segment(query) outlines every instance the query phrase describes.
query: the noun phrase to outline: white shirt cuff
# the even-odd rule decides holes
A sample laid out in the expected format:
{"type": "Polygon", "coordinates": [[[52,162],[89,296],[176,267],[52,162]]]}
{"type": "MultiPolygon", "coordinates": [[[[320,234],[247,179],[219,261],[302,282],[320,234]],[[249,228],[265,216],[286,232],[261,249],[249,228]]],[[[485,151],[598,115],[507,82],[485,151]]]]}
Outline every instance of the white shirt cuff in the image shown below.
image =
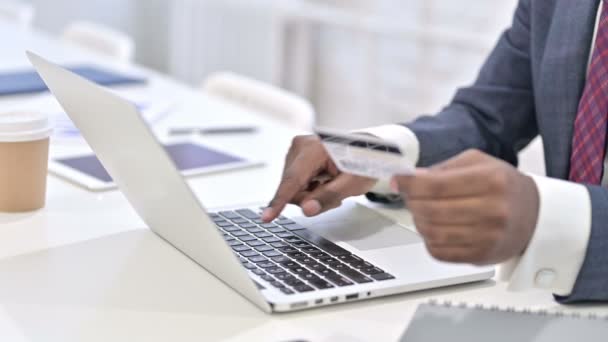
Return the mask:
{"type": "MultiPolygon", "coordinates": [[[[405,155],[405,156],[411,163],[411,165],[416,165],[418,161],[420,152],[419,141],[415,134],[407,127],[400,125],[392,124],[390,125],[385,125],[368,128],[356,131],[356,133],[363,133],[372,135],[379,138],[393,143],[397,145],[405,155]]],[[[394,193],[390,188],[389,180],[379,180],[371,191],[372,192],[382,194],[390,194],[394,193]]]]}
{"type": "Polygon", "coordinates": [[[591,199],[587,189],[583,185],[545,177],[530,175],[534,180],[539,192],[540,201],[538,221],[535,232],[524,254],[503,264],[498,276],[506,280],[510,277],[509,290],[518,291],[534,288],[546,289],[557,295],[568,296],[572,291],[585,258],[591,231],[591,199]]]}

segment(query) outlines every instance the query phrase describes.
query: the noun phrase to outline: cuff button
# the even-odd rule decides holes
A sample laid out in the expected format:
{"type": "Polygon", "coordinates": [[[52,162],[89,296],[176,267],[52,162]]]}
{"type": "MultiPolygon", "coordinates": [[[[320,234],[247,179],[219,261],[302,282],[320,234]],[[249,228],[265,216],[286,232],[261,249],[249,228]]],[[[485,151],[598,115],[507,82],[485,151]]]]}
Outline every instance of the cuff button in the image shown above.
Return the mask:
{"type": "Polygon", "coordinates": [[[535,283],[536,287],[546,289],[553,287],[554,284],[557,277],[557,275],[555,271],[551,269],[540,269],[536,274],[535,279],[535,283]]]}

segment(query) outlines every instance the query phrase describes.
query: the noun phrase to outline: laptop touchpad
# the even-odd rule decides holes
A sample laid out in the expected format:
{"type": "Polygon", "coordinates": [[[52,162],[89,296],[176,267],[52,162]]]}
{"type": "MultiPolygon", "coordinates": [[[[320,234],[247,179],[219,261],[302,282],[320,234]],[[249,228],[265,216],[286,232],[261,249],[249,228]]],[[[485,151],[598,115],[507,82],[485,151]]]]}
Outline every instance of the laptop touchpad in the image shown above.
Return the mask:
{"type": "Polygon", "coordinates": [[[314,218],[298,218],[297,221],[326,238],[335,242],[345,242],[362,251],[386,248],[400,246],[422,242],[421,238],[415,233],[405,228],[398,225],[393,221],[381,215],[366,207],[351,201],[347,201],[339,208],[314,218]]]}

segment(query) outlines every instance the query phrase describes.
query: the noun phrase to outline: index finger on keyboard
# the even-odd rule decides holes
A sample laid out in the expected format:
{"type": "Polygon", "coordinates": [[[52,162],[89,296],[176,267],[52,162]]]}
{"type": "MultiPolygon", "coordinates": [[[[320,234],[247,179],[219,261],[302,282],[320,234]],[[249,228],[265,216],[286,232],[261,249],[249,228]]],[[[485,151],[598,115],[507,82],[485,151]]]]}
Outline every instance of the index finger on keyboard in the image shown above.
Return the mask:
{"type": "Polygon", "coordinates": [[[283,210],[288,203],[292,202],[293,198],[304,188],[305,188],[313,177],[316,169],[313,163],[307,162],[301,159],[296,159],[285,171],[283,177],[274,197],[270,202],[268,208],[265,209],[262,216],[262,220],[266,222],[270,222],[280,215],[283,210]]]}

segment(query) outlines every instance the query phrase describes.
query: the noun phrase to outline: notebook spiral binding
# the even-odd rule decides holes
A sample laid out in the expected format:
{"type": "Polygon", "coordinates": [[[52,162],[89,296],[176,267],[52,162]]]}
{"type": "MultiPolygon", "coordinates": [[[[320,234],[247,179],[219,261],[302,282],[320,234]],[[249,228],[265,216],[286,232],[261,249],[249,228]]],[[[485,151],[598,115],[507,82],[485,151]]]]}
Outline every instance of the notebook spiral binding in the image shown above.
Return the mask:
{"type": "Polygon", "coordinates": [[[601,315],[593,313],[583,314],[574,312],[572,313],[567,313],[559,311],[551,311],[544,309],[516,308],[518,307],[493,305],[476,303],[458,302],[448,300],[430,299],[426,304],[431,306],[442,307],[453,307],[465,309],[496,311],[508,312],[522,314],[547,316],[560,317],[564,317],[576,319],[601,320],[605,320],[608,321],[608,315],[601,315]]]}

